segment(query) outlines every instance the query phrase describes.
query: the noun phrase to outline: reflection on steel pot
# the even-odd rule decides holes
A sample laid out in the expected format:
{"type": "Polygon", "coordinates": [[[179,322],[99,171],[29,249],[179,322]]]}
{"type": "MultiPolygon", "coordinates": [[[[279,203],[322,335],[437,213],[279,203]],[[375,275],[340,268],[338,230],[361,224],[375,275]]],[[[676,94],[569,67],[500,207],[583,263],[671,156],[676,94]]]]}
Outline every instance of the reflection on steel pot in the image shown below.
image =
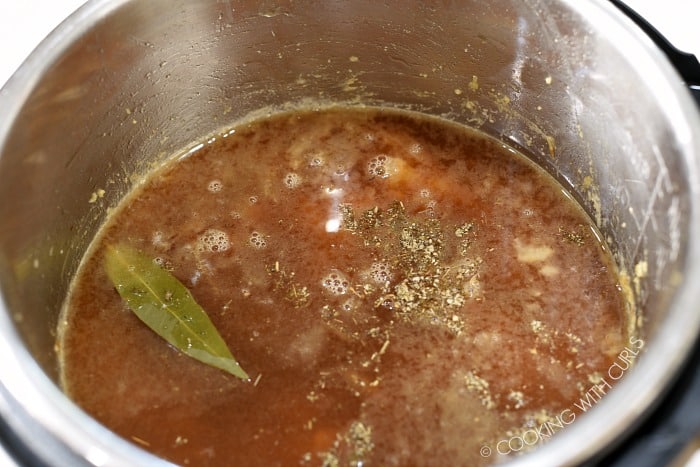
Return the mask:
{"type": "MultiPolygon", "coordinates": [[[[438,115],[473,126],[523,151],[570,188],[596,221],[627,274],[638,305],[642,345],[637,363],[610,393],[544,446],[514,461],[535,465],[574,464],[604,451],[639,422],[671,383],[696,338],[700,324],[700,289],[692,282],[700,278],[700,119],[691,99],[664,56],[624,17],[606,2],[511,0],[448,2],[293,2],[154,0],[149,2],[96,0],[85,5],[51,35],[12,78],[0,96],[0,276],[3,297],[0,306],[0,411],[5,429],[33,459],[51,465],[139,465],[156,459],[99,425],[67,400],[56,385],[57,367],[54,344],[58,314],[79,260],[108,211],[129,189],[138,174],[197,140],[251,113],[273,111],[300,102],[337,102],[393,106],[438,115]]],[[[518,441],[505,440],[509,450],[518,450],[518,441]]]]}

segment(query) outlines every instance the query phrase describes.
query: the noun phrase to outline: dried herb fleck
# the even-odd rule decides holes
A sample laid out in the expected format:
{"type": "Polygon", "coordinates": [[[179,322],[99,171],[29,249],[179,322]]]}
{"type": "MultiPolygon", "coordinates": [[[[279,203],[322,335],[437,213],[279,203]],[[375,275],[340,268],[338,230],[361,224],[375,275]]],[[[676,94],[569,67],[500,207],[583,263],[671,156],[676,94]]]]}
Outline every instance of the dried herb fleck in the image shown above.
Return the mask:
{"type": "Polygon", "coordinates": [[[563,240],[574,244],[578,246],[582,246],[585,241],[585,233],[582,226],[580,224],[576,230],[567,230],[563,227],[559,227],[558,231],[563,240]]]}
{"type": "Polygon", "coordinates": [[[354,421],[345,433],[336,439],[331,449],[327,452],[320,454],[323,467],[336,467],[341,465],[339,459],[347,457],[349,462],[346,465],[353,467],[361,467],[364,463],[364,459],[371,453],[374,448],[374,444],[372,440],[372,428],[359,421],[354,421]]]}
{"type": "Polygon", "coordinates": [[[459,251],[461,258],[455,262],[447,259],[445,234],[439,219],[410,216],[401,202],[395,201],[385,210],[378,207],[371,208],[357,215],[349,204],[340,207],[343,228],[360,237],[366,246],[375,249],[375,256],[390,265],[392,269],[402,273],[395,282],[384,286],[375,300],[375,306],[389,309],[406,319],[442,324],[455,333],[461,333],[463,326],[462,318],[455,312],[465,304],[466,300],[482,297],[478,274],[481,259],[466,257],[475,229],[474,224],[467,222],[455,229],[455,236],[461,239],[459,251]]]}
{"type": "Polygon", "coordinates": [[[284,295],[284,299],[290,303],[296,308],[299,308],[308,305],[311,294],[306,286],[302,286],[299,282],[295,281],[295,273],[286,271],[281,267],[278,261],[274,265],[268,268],[268,272],[272,277],[274,282],[273,291],[281,291],[284,295]]]}

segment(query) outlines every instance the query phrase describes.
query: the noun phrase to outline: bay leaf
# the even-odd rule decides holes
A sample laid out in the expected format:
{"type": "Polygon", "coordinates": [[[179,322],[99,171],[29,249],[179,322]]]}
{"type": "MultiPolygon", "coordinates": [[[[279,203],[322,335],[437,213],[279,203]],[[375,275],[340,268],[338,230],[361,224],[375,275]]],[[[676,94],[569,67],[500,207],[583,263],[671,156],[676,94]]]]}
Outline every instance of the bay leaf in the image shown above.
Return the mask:
{"type": "Polygon", "coordinates": [[[172,274],[155,263],[153,259],[136,249],[126,245],[110,245],[106,247],[105,262],[106,272],[119,294],[129,307],[147,326],[180,351],[206,364],[216,367],[244,380],[249,380],[248,376],[235,359],[221,336],[202,307],[197,303],[187,288],[172,274]]]}

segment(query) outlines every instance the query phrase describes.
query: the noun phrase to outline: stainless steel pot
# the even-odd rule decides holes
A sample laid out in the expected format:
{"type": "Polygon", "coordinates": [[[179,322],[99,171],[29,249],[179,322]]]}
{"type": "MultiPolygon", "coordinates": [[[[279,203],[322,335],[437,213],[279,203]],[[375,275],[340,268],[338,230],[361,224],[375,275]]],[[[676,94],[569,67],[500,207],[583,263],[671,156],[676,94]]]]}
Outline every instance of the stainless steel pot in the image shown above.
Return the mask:
{"type": "Polygon", "coordinates": [[[645,346],[635,368],[591,410],[540,448],[514,462],[541,466],[575,464],[603,452],[624,436],[651,409],[672,382],[695,341],[700,327],[700,117],[676,72],[650,41],[606,1],[509,0],[442,2],[352,0],[347,1],[94,0],[70,17],[32,54],[0,94],[0,350],[0,411],[5,431],[32,459],[49,465],[143,465],[157,460],[98,424],[64,397],[58,388],[54,340],[59,311],[80,258],[108,212],[145,171],[214,132],[252,114],[265,114],[301,102],[387,105],[440,115],[478,128],[522,150],[569,187],[594,218],[629,277],[645,346]]]}

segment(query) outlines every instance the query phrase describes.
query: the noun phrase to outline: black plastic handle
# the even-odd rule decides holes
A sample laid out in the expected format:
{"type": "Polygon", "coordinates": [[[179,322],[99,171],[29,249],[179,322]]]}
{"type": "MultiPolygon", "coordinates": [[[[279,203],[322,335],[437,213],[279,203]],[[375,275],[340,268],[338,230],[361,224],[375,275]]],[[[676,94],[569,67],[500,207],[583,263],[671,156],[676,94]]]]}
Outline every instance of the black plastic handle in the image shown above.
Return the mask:
{"type": "Polygon", "coordinates": [[[677,70],[692,93],[699,106],[700,104],[700,63],[695,55],[681,51],[674,46],[655,28],[631,8],[621,1],[617,0],[610,0],[616,7],[639,26],[665,54],[677,70]]]}

